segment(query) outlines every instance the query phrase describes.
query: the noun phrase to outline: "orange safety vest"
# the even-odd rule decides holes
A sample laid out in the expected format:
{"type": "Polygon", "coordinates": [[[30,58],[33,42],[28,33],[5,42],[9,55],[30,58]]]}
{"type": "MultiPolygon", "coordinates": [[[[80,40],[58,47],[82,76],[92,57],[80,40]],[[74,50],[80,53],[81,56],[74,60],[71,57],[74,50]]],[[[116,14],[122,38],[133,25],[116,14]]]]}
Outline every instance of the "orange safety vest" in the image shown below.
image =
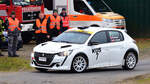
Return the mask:
{"type": "Polygon", "coordinates": [[[62,17],[63,28],[64,27],[69,27],[69,17],[68,16],[66,17],[62,17]]]}
{"type": "Polygon", "coordinates": [[[10,31],[14,31],[17,27],[18,30],[21,30],[21,28],[19,28],[19,21],[16,17],[14,21],[11,17],[8,18],[9,24],[8,28],[10,31]]]}
{"type": "Polygon", "coordinates": [[[50,23],[50,29],[53,29],[55,26],[56,24],[56,27],[59,31],[60,29],[60,24],[61,18],[62,17],[58,16],[55,18],[52,14],[50,17],[51,22],[50,23]]]}
{"type": "Polygon", "coordinates": [[[44,19],[42,23],[41,23],[39,19],[36,19],[36,25],[39,29],[34,32],[37,33],[47,33],[47,28],[46,27],[47,23],[47,19],[44,19]]]}

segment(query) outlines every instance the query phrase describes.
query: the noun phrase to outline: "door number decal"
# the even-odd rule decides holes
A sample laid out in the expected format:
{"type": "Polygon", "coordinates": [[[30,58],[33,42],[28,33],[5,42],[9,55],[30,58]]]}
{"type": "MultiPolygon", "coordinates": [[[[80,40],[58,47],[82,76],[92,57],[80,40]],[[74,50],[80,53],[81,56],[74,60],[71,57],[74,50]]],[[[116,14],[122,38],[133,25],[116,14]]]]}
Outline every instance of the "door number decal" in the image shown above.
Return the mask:
{"type": "Polygon", "coordinates": [[[96,60],[97,60],[99,55],[101,52],[101,48],[94,48],[96,49],[92,49],[92,53],[96,54],[97,55],[96,60]]]}

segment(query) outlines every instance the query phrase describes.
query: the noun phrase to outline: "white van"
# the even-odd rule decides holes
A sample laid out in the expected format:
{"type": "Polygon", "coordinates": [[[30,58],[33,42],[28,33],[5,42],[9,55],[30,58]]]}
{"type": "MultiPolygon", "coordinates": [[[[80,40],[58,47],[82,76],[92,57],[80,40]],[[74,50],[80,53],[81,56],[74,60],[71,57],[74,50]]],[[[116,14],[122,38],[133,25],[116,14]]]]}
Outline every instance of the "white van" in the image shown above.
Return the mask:
{"type": "Polygon", "coordinates": [[[52,10],[54,9],[58,9],[59,13],[60,13],[62,8],[66,8],[68,11],[68,13],[70,21],[70,27],[74,27],[87,26],[97,26],[111,28],[115,28],[127,30],[126,29],[125,17],[122,16],[118,14],[113,12],[109,6],[102,0],[44,0],[45,4],[45,12],[47,15],[52,14],[52,10]]]}

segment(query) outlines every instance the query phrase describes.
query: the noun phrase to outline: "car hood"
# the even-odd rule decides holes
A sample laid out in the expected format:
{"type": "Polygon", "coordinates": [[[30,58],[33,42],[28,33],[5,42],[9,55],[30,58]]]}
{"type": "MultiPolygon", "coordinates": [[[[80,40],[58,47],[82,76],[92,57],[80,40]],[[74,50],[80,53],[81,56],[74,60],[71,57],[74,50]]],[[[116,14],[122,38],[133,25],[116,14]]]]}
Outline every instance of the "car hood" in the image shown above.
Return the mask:
{"type": "Polygon", "coordinates": [[[124,17],[119,14],[112,12],[105,12],[101,13],[97,13],[97,17],[98,16],[102,17],[106,19],[126,19],[124,17]]]}
{"type": "Polygon", "coordinates": [[[76,44],[66,43],[52,42],[47,42],[40,44],[35,47],[34,47],[33,51],[35,52],[48,53],[57,53],[69,50],[74,50],[75,49],[82,48],[80,47],[84,45],[82,44],[76,44]]]}

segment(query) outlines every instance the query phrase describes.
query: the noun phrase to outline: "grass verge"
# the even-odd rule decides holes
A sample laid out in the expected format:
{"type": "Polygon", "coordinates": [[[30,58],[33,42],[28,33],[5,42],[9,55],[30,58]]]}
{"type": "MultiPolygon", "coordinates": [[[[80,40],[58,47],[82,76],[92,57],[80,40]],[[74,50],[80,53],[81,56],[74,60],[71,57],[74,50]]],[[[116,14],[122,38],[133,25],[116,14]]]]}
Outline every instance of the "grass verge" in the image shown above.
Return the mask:
{"type": "Polygon", "coordinates": [[[146,75],[137,76],[133,78],[130,78],[125,80],[121,83],[118,84],[150,84],[150,74],[146,74],[146,75]]]}
{"type": "Polygon", "coordinates": [[[150,48],[150,39],[146,39],[138,38],[139,39],[135,39],[140,50],[141,51],[146,50],[144,49],[150,48]]]}
{"type": "Polygon", "coordinates": [[[0,72],[12,72],[21,71],[32,70],[32,69],[29,64],[31,62],[29,60],[21,58],[16,58],[4,57],[0,57],[0,72]]]}

